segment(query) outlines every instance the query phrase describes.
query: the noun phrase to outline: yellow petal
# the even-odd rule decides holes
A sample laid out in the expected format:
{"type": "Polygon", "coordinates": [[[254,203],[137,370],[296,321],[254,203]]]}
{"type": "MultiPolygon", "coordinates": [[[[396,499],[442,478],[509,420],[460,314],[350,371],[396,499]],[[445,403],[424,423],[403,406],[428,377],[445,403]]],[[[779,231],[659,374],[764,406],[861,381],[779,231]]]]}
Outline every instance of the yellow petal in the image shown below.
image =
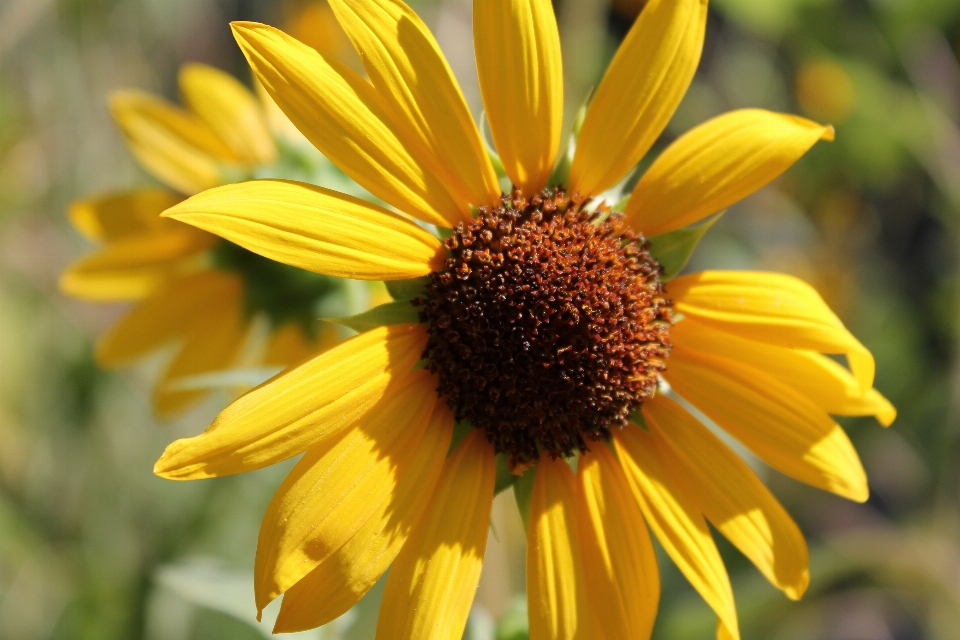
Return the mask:
{"type": "Polygon", "coordinates": [[[211,270],[169,280],[152,296],[144,300],[123,317],[105,334],[98,340],[96,348],[96,359],[101,366],[114,367],[143,356],[171,341],[185,335],[202,317],[207,309],[221,307],[237,298],[242,288],[242,282],[238,276],[211,270]]]}
{"type": "Polygon", "coordinates": [[[675,391],[773,467],[801,481],[859,502],[865,501],[869,494],[865,474],[856,452],[843,430],[826,413],[803,396],[760,370],[731,361],[675,346],[665,376],[675,391]]]}
{"type": "Polygon", "coordinates": [[[234,365],[246,342],[248,326],[241,304],[241,291],[238,287],[233,290],[230,296],[217,300],[215,306],[211,305],[197,318],[195,323],[189,330],[183,344],[154,390],[153,401],[155,411],[162,417],[169,417],[183,410],[206,395],[206,390],[181,390],[169,387],[170,383],[180,378],[225,370],[234,365]]]}
{"type": "Polygon", "coordinates": [[[94,198],[77,201],[71,204],[68,213],[69,218],[74,227],[90,240],[97,241],[108,241],[130,236],[140,235],[163,226],[160,214],[165,210],[181,201],[183,198],[163,188],[145,188],[123,192],[118,192],[94,198]]]}
{"type": "Polygon", "coordinates": [[[403,211],[429,222],[448,227],[466,218],[461,207],[442,182],[402,142],[381,105],[381,99],[372,85],[342,64],[324,56],[280,31],[264,25],[238,22],[232,24],[234,35],[262,85],[299,130],[328,158],[350,177],[374,195],[403,211]]]}
{"type": "Polygon", "coordinates": [[[508,176],[527,196],[536,193],[545,186],[551,173],[559,145],[563,113],[563,79],[560,42],[556,20],[550,0],[484,0],[474,3],[474,43],[479,81],[486,115],[497,152],[508,176]]]}
{"type": "Polygon", "coordinates": [[[699,62],[703,43],[707,13],[707,0],[650,0],[637,19],[610,65],[587,112],[580,133],[571,169],[571,190],[587,195],[600,193],[618,182],[646,153],[669,121],[691,82],[699,62]]]}
{"type": "Polygon", "coordinates": [[[437,402],[414,461],[400,478],[391,500],[383,504],[355,535],[330,557],[285,593],[274,633],[285,633],[311,629],[330,622],[344,613],[360,600],[384,573],[404,546],[413,528],[429,505],[451,441],[454,422],[453,414],[444,402],[437,402]]]}
{"type": "Polygon", "coordinates": [[[645,640],[650,637],[656,616],[660,590],[659,576],[655,554],[644,520],[618,461],[603,443],[594,443],[591,451],[580,456],[577,473],[580,487],[581,504],[578,513],[580,523],[581,551],[588,604],[596,614],[595,618],[604,638],[625,638],[645,640]]]}
{"type": "Polygon", "coordinates": [[[95,253],[76,262],[61,274],[59,285],[61,291],[72,296],[94,300],[136,300],[148,296],[175,274],[185,258],[208,249],[215,240],[213,236],[185,227],[179,229],[137,236],[124,237],[109,244],[95,253]]]}
{"type": "Polygon", "coordinates": [[[530,640],[586,640],[592,637],[579,550],[580,546],[577,529],[577,489],[575,477],[565,461],[544,456],[538,465],[531,497],[527,553],[527,588],[530,640]]]}
{"type": "Polygon", "coordinates": [[[222,164],[240,160],[206,123],[196,116],[150,94],[133,91],[120,91],[111,96],[110,105],[113,116],[123,131],[131,150],[145,169],[166,185],[182,193],[192,194],[222,183],[222,164]]]}
{"type": "Polygon", "coordinates": [[[792,599],[800,599],[809,584],[808,551],[804,538],[796,524],[750,468],[712,433],[678,404],[669,398],[658,396],[642,405],[643,415],[665,463],[677,473],[704,515],[747,557],[752,561],[768,580],[792,599]]]}
{"type": "Polygon", "coordinates": [[[370,80],[382,98],[385,109],[401,137],[434,174],[440,177],[456,197],[465,217],[471,217],[470,205],[477,207],[496,203],[500,195],[497,178],[464,98],[454,76],[430,31],[414,11],[400,0],[333,0],[330,5],[361,57],[370,80]]]}
{"type": "Polygon", "coordinates": [[[420,640],[426,638],[441,640],[461,640],[480,576],[487,538],[496,473],[493,449],[479,430],[472,430],[457,447],[446,462],[428,509],[398,556],[387,580],[377,626],[377,638],[420,640]]]}
{"type": "Polygon", "coordinates": [[[874,415],[886,427],[896,418],[896,409],[873,388],[864,394],[849,370],[830,358],[814,351],[793,349],[754,341],[711,328],[689,317],[673,326],[670,341],[686,349],[704,352],[739,362],[764,371],[805,396],[828,414],[849,416],[874,415]]]}
{"type": "Polygon", "coordinates": [[[405,473],[414,459],[437,400],[434,381],[428,372],[421,370],[410,375],[340,439],[329,439],[311,448],[289,474],[277,491],[264,516],[258,540],[254,579],[257,607],[261,610],[271,601],[295,584],[349,540],[375,513],[382,504],[390,501],[401,475],[405,473]]]}
{"type": "Polygon", "coordinates": [[[406,279],[425,275],[441,267],[444,254],[440,241],[410,220],[362,200],[304,183],[276,180],[258,180],[227,185],[198,194],[169,210],[164,215],[220,236],[253,252],[286,264],[336,277],[371,280],[406,279]]]}
{"type": "Polygon", "coordinates": [[[396,325],[374,329],[350,339],[293,369],[275,377],[241,397],[224,410],[204,433],[196,437],[178,440],[169,446],[154,468],[155,474],[172,479],[195,479],[239,473],[263,467],[294,456],[339,434],[377,405],[396,385],[396,379],[402,380],[419,358],[426,341],[424,330],[420,325],[396,325]]]}
{"type": "Polygon", "coordinates": [[[733,638],[739,638],[737,617],[732,590],[725,567],[694,497],[678,483],[655,440],[640,428],[629,426],[614,435],[615,447],[631,488],[647,521],[666,552],[689,581],[716,613],[719,619],[733,638]]]}
{"type": "Polygon", "coordinates": [[[242,162],[249,165],[272,163],[276,160],[277,151],[267,127],[264,114],[255,96],[234,77],[213,67],[197,63],[183,65],[180,71],[179,82],[184,101],[194,113],[208,125],[242,162]]]}
{"type": "Polygon", "coordinates": [[[718,116],[691,130],[668,147],[649,168],[635,187],[625,213],[632,227],[650,237],[689,225],[730,206],[768,183],[780,175],[821,139],[833,140],[833,129],[796,116],[755,109],[742,109],[718,116]]]}
{"type": "Polygon", "coordinates": [[[864,393],[872,387],[875,365],[871,354],[843,325],[814,289],[797,278],[775,273],[737,271],[709,271],[676,278],[667,284],[667,293],[676,302],[675,311],[722,331],[753,340],[786,347],[824,352],[846,354],[851,369],[864,393]]]}

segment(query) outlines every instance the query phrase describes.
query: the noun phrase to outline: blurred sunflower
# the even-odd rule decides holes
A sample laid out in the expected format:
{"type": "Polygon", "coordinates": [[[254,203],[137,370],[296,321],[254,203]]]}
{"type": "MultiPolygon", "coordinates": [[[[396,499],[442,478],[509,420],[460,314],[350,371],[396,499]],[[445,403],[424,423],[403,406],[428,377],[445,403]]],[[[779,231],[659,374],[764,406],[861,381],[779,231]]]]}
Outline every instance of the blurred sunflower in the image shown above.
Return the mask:
{"type": "Polygon", "coordinates": [[[830,415],[874,415],[889,425],[896,411],[873,387],[874,361],[811,287],[789,276],[752,272],[704,272],[667,280],[653,248],[677,243],[690,225],[740,199],[776,177],[833,129],[800,118],[758,110],[736,111],[708,121],[674,142],[646,171],[620,214],[598,196],[619,182],[649,150],[681,100],[699,62],[707,12],[706,0],[650,0],[617,53],[585,114],[576,143],[559,157],[563,94],[559,36],[550,0],[486,0],[474,3],[474,31],[480,86],[498,159],[514,188],[503,195],[494,167],[447,63],[424,23],[401,0],[331,0],[331,6],[364,62],[369,81],[275,29],[252,23],[234,23],[234,34],[263,86],[310,141],[357,182],[404,213],[399,214],[317,187],[284,181],[256,181],[211,189],[172,208],[164,215],[224,237],[264,256],[317,273],[385,280],[400,300],[373,311],[382,324],[263,384],[224,410],[204,434],[171,444],[154,469],[162,477],[186,480],[242,473],[305,453],[278,490],[261,526],[255,570],[257,608],[285,593],[275,631],[294,631],[322,625],[350,608],[390,567],[377,626],[380,638],[461,638],[480,574],[494,492],[522,473],[514,488],[527,519],[527,590],[531,638],[649,638],[659,599],[659,576],[647,527],[718,615],[718,637],[739,637],[731,584],[706,522],[710,521],[789,597],[799,598],[808,584],[808,552],[800,530],[750,468],[672,396],[680,396],[773,467],[795,478],[854,500],[867,499],[867,480],[853,445],[830,415]],[[446,228],[443,243],[411,218],[446,228]],[[825,354],[845,354],[849,369],[825,354]]]}
{"type": "Polygon", "coordinates": [[[186,110],[147,93],[121,90],[112,96],[110,108],[135,156],[146,170],[167,186],[114,193],[74,203],[68,212],[72,224],[87,238],[102,245],[93,255],[81,259],[64,271],[59,284],[66,294],[93,301],[134,301],[137,305],[97,342],[96,356],[100,365],[114,367],[135,360],[171,342],[179,341],[179,348],[156,387],[153,405],[160,416],[169,416],[203,397],[204,391],[177,386],[177,379],[223,370],[237,363],[251,332],[253,318],[262,313],[269,318],[270,336],[258,359],[264,365],[285,366],[298,361],[335,340],[335,333],[315,321],[316,302],[337,288],[331,279],[280,265],[185,224],[160,218],[161,213],[187,195],[238,179],[250,178],[258,168],[271,165],[279,158],[274,136],[289,136],[286,125],[269,110],[277,107],[259,99],[232,76],[206,65],[194,64],[183,66],[179,79],[186,110]],[[272,132],[267,119],[279,129],[272,132]]]}

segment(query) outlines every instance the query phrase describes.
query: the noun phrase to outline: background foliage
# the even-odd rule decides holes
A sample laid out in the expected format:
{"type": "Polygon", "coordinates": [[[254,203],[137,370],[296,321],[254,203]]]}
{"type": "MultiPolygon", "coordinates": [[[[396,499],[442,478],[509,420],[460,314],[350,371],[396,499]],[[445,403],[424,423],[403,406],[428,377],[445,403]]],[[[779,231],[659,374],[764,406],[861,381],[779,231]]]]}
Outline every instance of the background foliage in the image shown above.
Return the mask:
{"type": "MultiPolygon", "coordinates": [[[[873,497],[865,505],[854,505],[768,472],[767,480],[800,524],[811,544],[812,588],[799,604],[786,601],[730,546],[722,546],[733,578],[744,638],[860,640],[953,639],[960,628],[960,473],[957,431],[960,390],[956,351],[960,286],[957,256],[960,203],[960,0],[713,0],[703,61],[693,86],[661,142],[729,108],[753,106],[797,113],[836,125],[837,141],[819,145],[782,179],[728,211],[699,247],[689,268],[762,268],[792,273],[811,281],[878,358],[877,387],[900,408],[899,420],[886,431],[870,420],[845,421],[870,476],[873,497]]],[[[318,4],[272,0],[0,0],[0,639],[25,640],[52,638],[244,639],[262,637],[268,628],[254,626],[250,575],[260,517],[285,468],[196,483],[173,483],[152,477],[151,466],[168,441],[200,430],[226,399],[222,397],[170,424],[158,424],[149,413],[148,384],[160,361],[123,373],[103,373],[93,364],[91,342],[122,310],[67,300],[55,290],[58,272],[89,248],[65,223],[65,208],[76,196],[149,183],[128,154],[104,107],[109,90],[133,86],[175,97],[176,70],[183,61],[204,61],[246,78],[248,74],[226,26],[231,19],[254,19],[281,25],[320,48],[340,51],[346,44],[318,4]]],[[[509,491],[496,501],[492,535],[469,633],[475,638],[522,639],[523,538],[509,491]]],[[[597,80],[643,0],[557,0],[565,56],[567,104],[574,110],[597,80]]],[[[469,0],[422,0],[416,4],[444,47],[478,116],[480,107],[473,61],[469,0]]],[[[712,638],[714,617],[666,560],[660,563],[664,586],[656,638],[712,638]]],[[[333,626],[308,638],[368,638],[377,611],[373,598],[333,626]]]]}

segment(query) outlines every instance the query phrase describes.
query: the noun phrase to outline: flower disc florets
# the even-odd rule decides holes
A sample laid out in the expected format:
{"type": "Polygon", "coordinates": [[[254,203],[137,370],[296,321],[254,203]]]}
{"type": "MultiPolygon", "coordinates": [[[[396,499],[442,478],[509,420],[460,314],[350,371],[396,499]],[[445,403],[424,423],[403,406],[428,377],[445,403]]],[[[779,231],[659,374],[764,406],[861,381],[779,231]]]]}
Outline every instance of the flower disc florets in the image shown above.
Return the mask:
{"type": "Polygon", "coordinates": [[[421,304],[420,320],[428,325],[427,368],[439,376],[438,392],[461,419],[482,430],[498,452],[506,452],[514,466],[537,460],[542,453],[566,457],[587,447],[587,442],[608,439],[612,429],[625,425],[631,412],[653,394],[670,349],[671,310],[659,279],[660,267],[645,249],[644,239],[626,228],[619,213],[606,216],[607,210],[585,211],[587,200],[555,188],[525,200],[518,191],[502,198],[498,208],[481,207],[475,220],[458,226],[445,244],[450,254],[443,269],[433,273],[421,304]]]}

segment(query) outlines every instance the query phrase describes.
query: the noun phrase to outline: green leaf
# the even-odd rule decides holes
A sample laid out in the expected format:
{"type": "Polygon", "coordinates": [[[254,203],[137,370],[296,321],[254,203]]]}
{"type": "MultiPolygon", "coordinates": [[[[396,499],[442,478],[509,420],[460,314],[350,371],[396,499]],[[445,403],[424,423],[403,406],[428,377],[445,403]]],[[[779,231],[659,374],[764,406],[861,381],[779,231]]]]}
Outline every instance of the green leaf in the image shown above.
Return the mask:
{"type": "Polygon", "coordinates": [[[690,226],[649,238],[650,247],[649,251],[663,269],[662,280],[669,280],[677,276],[689,260],[701,239],[710,228],[725,213],[722,211],[694,226],[690,226]]]}
{"type": "Polygon", "coordinates": [[[525,596],[517,596],[511,600],[505,612],[498,622],[495,635],[495,640],[529,640],[529,629],[527,603],[525,596]]]}
{"type": "Polygon", "coordinates": [[[517,505],[525,530],[528,530],[530,513],[530,504],[535,476],[537,467],[534,465],[529,468],[515,481],[513,486],[517,505]]]}
{"type": "Polygon", "coordinates": [[[418,311],[407,301],[396,301],[377,306],[365,312],[352,316],[341,318],[323,318],[323,320],[345,326],[358,332],[363,332],[377,327],[400,324],[419,323],[418,311]]]}
{"type": "Polygon", "coordinates": [[[423,294],[426,286],[430,281],[430,276],[422,276],[424,277],[404,280],[385,281],[386,288],[395,301],[404,301],[411,300],[423,294]]]}

